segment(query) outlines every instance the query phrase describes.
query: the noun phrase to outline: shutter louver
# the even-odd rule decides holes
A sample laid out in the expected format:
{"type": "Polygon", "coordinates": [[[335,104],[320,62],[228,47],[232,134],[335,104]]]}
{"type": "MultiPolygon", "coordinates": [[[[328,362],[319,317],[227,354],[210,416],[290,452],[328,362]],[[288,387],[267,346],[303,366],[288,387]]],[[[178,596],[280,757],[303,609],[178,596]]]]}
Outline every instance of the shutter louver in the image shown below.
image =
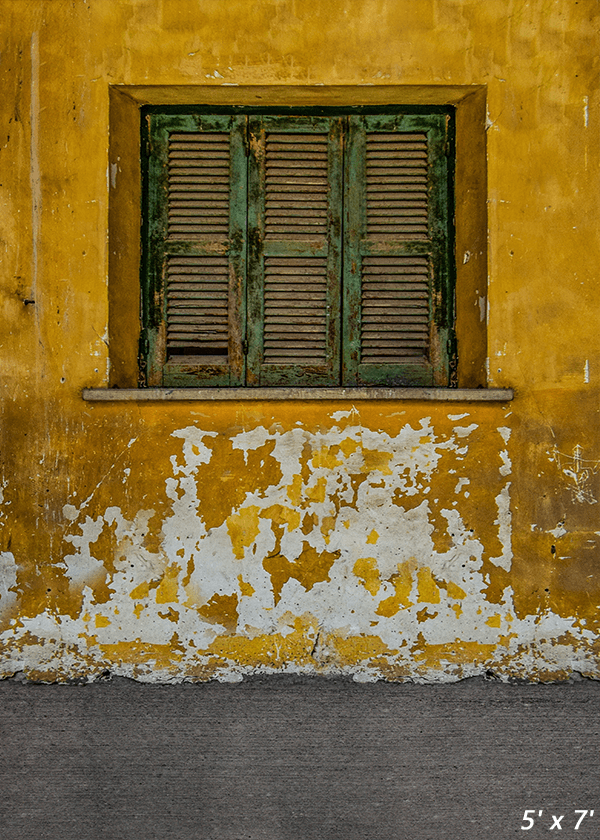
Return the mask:
{"type": "MultiPolygon", "coordinates": [[[[168,239],[173,240],[203,239],[225,247],[229,233],[229,203],[230,141],[229,132],[213,133],[174,133],[169,134],[168,175],[168,239]]],[[[181,257],[168,255],[166,296],[167,356],[181,354],[206,357],[200,361],[216,364],[226,361],[228,352],[228,298],[229,270],[227,257],[181,257]]]]}
{"type": "Polygon", "coordinates": [[[204,364],[220,364],[228,356],[228,260],[224,257],[181,257],[169,255],[167,266],[167,351],[169,356],[180,354],[190,356],[201,356],[204,364]]]}
{"type": "Polygon", "coordinates": [[[250,214],[250,242],[257,245],[251,259],[251,285],[249,290],[253,315],[249,318],[249,384],[334,384],[338,381],[339,337],[341,176],[341,144],[340,121],[315,118],[263,118],[250,121],[255,155],[250,169],[251,195],[257,195],[257,202],[250,214]]]}
{"type": "Polygon", "coordinates": [[[428,234],[427,175],[428,164],[427,155],[427,139],[425,134],[396,133],[392,134],[378,134],[368,133],[366,148],[366,216],[367,236],[379,239],[391,238],[398,239],[426,239],[428,234]]]}
{"type": "Polygon", "coordinates": [[[265,240],[272,240],[325,238],[327,229],[328,171],[328,135],[266,133],[265,172],[265,240]]]}
{"type": "Polygon", "coordinates": [[[426,358],[429,341],[429,270],[427,257],[398,256],[394,257],[363,257],[362,265],[361,330],[360,344],[361,348],[361,361],[365,363],[396,364],[404,358],[426,358]]]}
{"type": "Polygon", "coordinates": [[[346,174],[345,324],[348,348],[345,355],[344,382],[350,384],[424,385],[443,384],[448,372],[442,329],[443,313],[436,311],[436,269],[444,268],[443,236],[437,235],[445,220],[439,220],[438,194],[445,171],[445,159],[443,155],[444,115],[421,117],[350,117],[349,146],[346,174]]]}
{"type": "Polygon", "coordinates": [[[159,300],[162,314],[161,323],[153,335],[154,346],[152,378],[165,385],[228,385],[243,384],[242,322],[244,318],[245,251],[247,168],[244,146],[246,118],[225,116],[162,115],[151,117],[151,149],[150,167],[155,169],[154,192],[150,194],[150,215],[158,234],[150,240],[155,243],[154,264],[161,277],[156,277],[153,293],[148,296],[151,304],[159,300]]]}
{"type": "Polygon", "coordinates": [[[229,133],[180,133],[172,132],[169,137],[168,174],[168,236],[172,239],[187,239],[198,236],[214,239],[220,237],[222,241],[227,239],[229,232],[229,186],[230,152],[229,133]]]}
{"type": "Polygon", "coordinates": [[[283,364],[326,365],[326,348],[327,262],[325,258],[299,258],[265,257],[264,302],[264,364],[283,364]]]}

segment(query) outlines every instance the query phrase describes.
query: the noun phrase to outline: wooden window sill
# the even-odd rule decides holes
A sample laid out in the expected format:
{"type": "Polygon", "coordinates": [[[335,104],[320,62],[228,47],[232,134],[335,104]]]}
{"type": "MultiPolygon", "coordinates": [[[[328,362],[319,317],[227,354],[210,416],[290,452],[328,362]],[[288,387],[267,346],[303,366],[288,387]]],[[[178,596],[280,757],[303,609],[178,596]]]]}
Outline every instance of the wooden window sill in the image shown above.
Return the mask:
{"type": "Polygon", "coordinates": [[[513,399],[513,390],[509,388],[474,389],[421,387],[405,388],[361,387],[319,387],[219,388],[166,388],[116,389],[105,388],[83,389],[82,396],[85,401],[106,402],[214,401],[265,401],[282,400],[379,401],[383,400],[404,401],[475,402],[506,402],[513,399]]]}

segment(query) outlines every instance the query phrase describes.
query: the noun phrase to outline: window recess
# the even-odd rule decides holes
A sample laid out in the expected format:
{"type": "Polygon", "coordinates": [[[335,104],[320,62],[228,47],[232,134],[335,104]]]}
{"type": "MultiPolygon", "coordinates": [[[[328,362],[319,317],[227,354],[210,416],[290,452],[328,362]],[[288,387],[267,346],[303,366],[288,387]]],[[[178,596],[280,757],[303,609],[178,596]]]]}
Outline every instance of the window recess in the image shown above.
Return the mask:
{"type": "Polygon", "coordinates": [[[258,113],[251,108],[216,114],[190,108],[186,113],[162,113],[152,106],[142,122],[144,159],[143,178],[142,329],[140,345],[141,384],[150,387],[379,387],[452,386],[455,363],[453,267],[453,108],[441,107],[427,113],[396,109],[376,114],[356,107],[351,113],[297,110],[292,113],[258,113]]]}

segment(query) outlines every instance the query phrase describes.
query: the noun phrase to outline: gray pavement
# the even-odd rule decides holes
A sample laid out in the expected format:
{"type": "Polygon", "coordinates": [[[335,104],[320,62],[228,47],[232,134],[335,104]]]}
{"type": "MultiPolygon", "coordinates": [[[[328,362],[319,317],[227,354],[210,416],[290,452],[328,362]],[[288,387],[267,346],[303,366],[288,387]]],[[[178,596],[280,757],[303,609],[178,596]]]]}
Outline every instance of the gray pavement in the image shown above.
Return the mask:
{"type": "Polygon", "coordinates": [[[239,684],[154,686],[118,679],[84,686],[34,685],[11,680],[0,682],[0,840],[128,840],[380,840],[551,838],[590,840],[600,837],[600,682],[581,680],[572,684],[512,686],[476,678],[451,685],[359,684],[343,679],[278,677],[251,678],[239,684]],[[534,826],[522,819],[527,809],[534,826]]]}

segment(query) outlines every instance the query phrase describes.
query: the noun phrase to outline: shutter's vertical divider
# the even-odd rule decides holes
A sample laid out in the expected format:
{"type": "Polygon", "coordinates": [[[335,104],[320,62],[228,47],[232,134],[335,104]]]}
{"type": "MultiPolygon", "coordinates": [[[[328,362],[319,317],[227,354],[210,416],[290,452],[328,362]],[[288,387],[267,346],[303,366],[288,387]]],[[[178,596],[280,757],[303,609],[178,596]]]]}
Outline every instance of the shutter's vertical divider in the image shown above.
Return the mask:
{"type": "Polygon", "coordinates": [[[229,302],[228,306],[229,330],[230,386],[240,386],[245,384],[246,372],[246,357],[244,351],[246,316],[247,229],[247,202],[248,180],[247,175],[248,163],[246,148],[247,116],[237,116],[232,119],[230,163],[229,257],[229,302]]]}
{"type": "Polygon", "coordinates": [[[147,241],[147,263],[142,265],[143,322],[145,326],[145,338],[142,349],[146,351],[146,384],[150,386],[159,386],[163,384],[163,368],[166,356],[166,319],[164,287],[165,254],[164,243],[167,235],[168,219],[168,171],[168,126],[160,115],[147,115],[147,159],[146,182],[144,189],[146,196],[144,225],[146,229],[147,241]]]}
{"type": "Polygon", "coordinates": [[[264,299],[264,245],[265,229],[265,132],[261,117],[248,117],[248,208],[247,231],[248,260],[247,271],[247,314],[246,337],[247,343],[246,366],[246,384],[250,386],[260,385],[260,375],[263,353],[264,299]]]}
{"type": "Polygon", "coordinates": [[[341,366],[342,304],[342,243],[343,215],[342,211],[344,175],[344,120],[339,118],[331,121],[328,145],[328,170],[329,188],[328,203],[327,306],[327,359],[335,378],[333,382],[338,384],[341,366]]]}
{"type": "Polygon", "coordinates": [[[436,334],[435,353],[432,359],[436,384],[445,385],[451,384],[448,380],[448,374],[455,351],[454,314],[454,287],[451,267],[454,263],[452,248],[454,240],[450,226],[454,213],[450,205],[451,195],[451,179],[449,175],[449,161],[451,152],[448,147],[449,119],[445,118],[434,125],[428,130],[429,178],[429,226],[433,249],[432,253],[433,273],[432,327],[436,334]]]}
{"type": "Polygon", "coordinates": [[[358,367],[360,355],[361,315],[361,254],[360,245],[365,227],[365,129],[363,117],[349,116],[346,140],[344,171],[344,216],[342,334],[342,385],[351,386],[358,384],[358,367]]]}

